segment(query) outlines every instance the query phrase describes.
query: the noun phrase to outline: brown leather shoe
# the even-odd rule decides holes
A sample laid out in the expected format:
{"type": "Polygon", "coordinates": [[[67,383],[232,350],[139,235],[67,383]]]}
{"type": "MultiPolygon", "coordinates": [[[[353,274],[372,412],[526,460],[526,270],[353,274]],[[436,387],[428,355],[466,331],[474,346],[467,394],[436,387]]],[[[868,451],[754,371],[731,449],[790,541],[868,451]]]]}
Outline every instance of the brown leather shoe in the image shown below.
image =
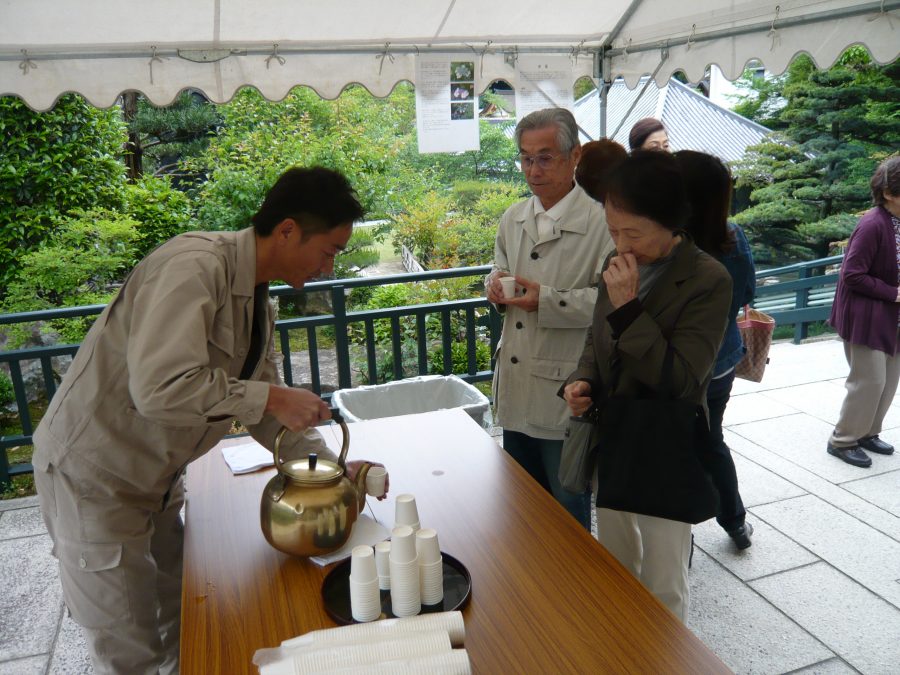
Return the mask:
{"type": "Polygon", "coordinates": [[[859,439],[857,444],[864,449],[879,454],[888,455],[893,454],[894,450],[893,446],[880,439],[878,435],[875,435],[859,439]]]}

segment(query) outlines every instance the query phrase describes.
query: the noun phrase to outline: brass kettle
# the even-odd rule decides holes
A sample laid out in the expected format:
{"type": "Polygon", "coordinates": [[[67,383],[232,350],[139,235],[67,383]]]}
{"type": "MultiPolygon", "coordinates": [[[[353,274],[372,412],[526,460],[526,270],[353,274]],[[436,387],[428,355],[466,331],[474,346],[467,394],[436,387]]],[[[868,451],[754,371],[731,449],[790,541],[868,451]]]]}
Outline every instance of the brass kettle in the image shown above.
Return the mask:
{"type": "Polygon", "coordinates": [[[274,450],[274,462],[277,473],[268,483],[263,491],[260,514],[262,531],[269,544],[282,552],[301,557],[323,555],[338,549],[348,540],[358,515],[364,509],[366,496],[366,476],[371,465],[366,463],[359,469],[354,483],[346,475],[346,460],[349,444],[349,430],[338,409],[331,409],[332,418],[340,425],[343,435],[342,446],[337,463],[319,457],[311,452],[307,458],[285,461],[280,456],[280,446],[287,428],[280,429],[276,436],[274,450]]]}

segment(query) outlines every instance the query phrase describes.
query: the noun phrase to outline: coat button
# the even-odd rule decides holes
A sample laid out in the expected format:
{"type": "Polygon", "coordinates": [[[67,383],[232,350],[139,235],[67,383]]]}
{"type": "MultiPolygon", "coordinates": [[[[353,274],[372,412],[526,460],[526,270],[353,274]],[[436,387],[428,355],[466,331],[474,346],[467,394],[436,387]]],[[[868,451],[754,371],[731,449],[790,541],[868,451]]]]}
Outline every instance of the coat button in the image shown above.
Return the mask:
{"type": "Polygon", "coordinates": [[[559,304],[562,308],[563,307],[567,306],[567,304],[565,300],[560,300],[559,304]]]}
{"type": "Polygon", "coordinates": [[[530,254],[531,259],[535,260],[539,258],[538,252],[534,251],[530,254]]]}
{"type": "Polygon", "coordinates": [[[82,569],[86,568],[87,563],[86,562],[84,558],[82,556],[79,561],[79,565],[82,569]]]}
{"type": "Polygon", "coordinates": [[[512,356],[510,360],[511,362],[511,363],[515,364],[518,363],[518,360],[516,356],[512,356]]]}
{"type": "Polygon", "coordinates": [[[521,321],[517,321],[516,323],[516,327],[517,329],[521,329],[523,328],[523,324],[521,321]]]}

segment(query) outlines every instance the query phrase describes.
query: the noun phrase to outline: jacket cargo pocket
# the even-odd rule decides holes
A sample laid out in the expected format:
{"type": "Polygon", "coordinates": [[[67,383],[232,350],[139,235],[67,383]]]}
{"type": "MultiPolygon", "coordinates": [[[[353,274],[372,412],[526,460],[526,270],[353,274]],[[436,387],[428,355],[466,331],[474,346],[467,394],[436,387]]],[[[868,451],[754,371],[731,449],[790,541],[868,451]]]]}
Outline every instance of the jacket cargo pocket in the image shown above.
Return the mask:
{"type": "Polygon", "coordinates": [[[131,620],[131,614],[125,572],[122,565],[123,547],[122,543],[90,543],[60,539],[56,543],[55,550],[60,563],[60,572],[65,601],[74,620],[84,627],[95,629],[107,628],[121,622],[131,620]]]}
{"type": "Polygon", "coordinates": [[[558,396],[558,392],[564,382],[576,367],[576,363],[570,360],[540,359],[534,358],[532,364],[526,418],[529,424],[543,428],[563,431],[569,415],[569,410],[564,400],[558,396]]]}

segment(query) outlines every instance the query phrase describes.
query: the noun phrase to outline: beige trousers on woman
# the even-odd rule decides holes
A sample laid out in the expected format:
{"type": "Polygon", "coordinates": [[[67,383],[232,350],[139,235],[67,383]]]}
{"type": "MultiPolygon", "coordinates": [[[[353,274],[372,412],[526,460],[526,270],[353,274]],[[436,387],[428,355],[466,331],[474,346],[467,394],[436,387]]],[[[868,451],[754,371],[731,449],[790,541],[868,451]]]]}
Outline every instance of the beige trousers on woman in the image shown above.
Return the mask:
{"type": "Polygon", "coordinates": [[[43,516],[53,543],[53,552],[58,561],[65,602],[74,621],[83,627],[95,673],[99,675],[149,675],[177,673],[179,661],[183,524],[179,513],[184,500],[182,479],[177,480],[164,503],[135,505],[121,495],[123,484],[97,467],[75,469],[65,474],[51,464],[45,472],[35,467],[34,476],[43,516]]]}
{"type": "Polygon", "coordinates": [[[845,383],[846,393],[838,421],[833,433],[831,443],[837,447],[850,447],[856,445],[859,439],[880,434],[886,414],[894,398],[900,378],[900,354],[892,356],[884,352],[862,345],[844,341],[845,355],[850,366],[850,371],[845,383]]]}
{"type": "Polygon", "coordinates": [[[691,525],[687,523],[597,507],[597,529],[599,542],[633,575],[683,622],[687,621],[689,602],[688,565],[691,551],[691,525]]]}

